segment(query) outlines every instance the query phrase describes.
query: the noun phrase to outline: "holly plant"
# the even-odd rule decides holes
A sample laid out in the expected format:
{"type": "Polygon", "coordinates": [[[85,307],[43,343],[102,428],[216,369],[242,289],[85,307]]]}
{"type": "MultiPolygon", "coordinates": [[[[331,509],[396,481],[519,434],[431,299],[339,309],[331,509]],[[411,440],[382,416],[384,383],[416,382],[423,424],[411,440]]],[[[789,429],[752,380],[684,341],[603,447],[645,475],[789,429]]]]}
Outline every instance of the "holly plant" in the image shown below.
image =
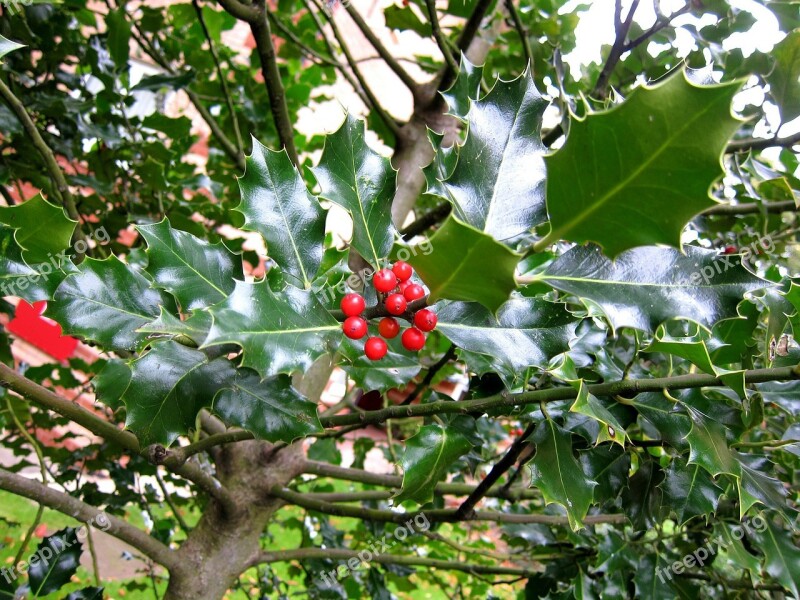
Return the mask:
{"type": "Polygon", "coordinates": [[[612,41],[599,65],[577,61],[582,19],[603,5],[561,1],[330,3],[308,0],[135,3],[68,1],[4,4],[1,20],[0,284],[4,325],[24,303],[46,302],[45,317],[82,343],[81,352],[66,361],[31,360],[22,341],[0,334],[0,488],[3,524],[0,598],[55,596],[189,599],[262,598],[800,598],[800,345],[800,190],[797,124],[800,113],[800,15],[794,2],[656,1],[654,13],[636,1],[608,3],[612,41]],[[328,101],[335,84],[350,87],[358,101],[323,136],[302,134],[296,126],[306,105],[328,101]],[[381,86],[390,79],[409,93],[410,118],[403,123],[382,104],[381,86]],[[117,576],[115,557],[94,548],[110,536],[138,561],[135,577],[117,576]],[[356,32],[385,71],[376,80],[353,54],[356,32]],[[401,61],[386,44],[395,35],[427,40],[401,61]],[[770,46],[747,49],[743,39],[771,23],[770,46]],[[56,512],[69,517],[51,528],[56,512]]]}

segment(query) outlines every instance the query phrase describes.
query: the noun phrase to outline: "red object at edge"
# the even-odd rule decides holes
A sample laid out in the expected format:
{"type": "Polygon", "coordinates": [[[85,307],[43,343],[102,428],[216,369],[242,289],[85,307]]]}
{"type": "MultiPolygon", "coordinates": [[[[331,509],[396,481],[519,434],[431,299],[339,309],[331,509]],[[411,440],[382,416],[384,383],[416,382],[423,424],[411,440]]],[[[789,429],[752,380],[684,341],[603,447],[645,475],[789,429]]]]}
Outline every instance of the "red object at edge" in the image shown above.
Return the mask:
{"type": "Polygon", "coordinates": [[[78,339],[62,335],[62,327],[54,321],[43,316],[47,305],[46,301],[38,301],[32,305],[21,299],[17,306],[14,319],[9,322],[6,328],[10,332],[60,361],[65,361],[73,355],[78,345],[78,339]]]}

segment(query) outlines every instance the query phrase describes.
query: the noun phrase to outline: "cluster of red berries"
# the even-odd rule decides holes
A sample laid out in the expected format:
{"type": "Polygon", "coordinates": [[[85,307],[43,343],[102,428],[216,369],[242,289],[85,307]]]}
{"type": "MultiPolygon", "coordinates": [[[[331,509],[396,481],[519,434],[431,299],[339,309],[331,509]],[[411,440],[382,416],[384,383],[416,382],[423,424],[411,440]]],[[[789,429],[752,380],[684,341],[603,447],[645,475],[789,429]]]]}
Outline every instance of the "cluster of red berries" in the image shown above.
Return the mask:
{"type": "MultiPolygon", "coordinates": [[[[384,268],[374,274],[373,284],[387,312],[391,315],[381,319],[378,325],[378,331],[381,337],[374,336],[367,339],[364,346],[365,355],[371,360],[378,360],[384,357],[389,349],[384,339],[394,339],[400,332],[400,325],[394,317],[406,314],[408,303],[426,296],[423,286],[410,281],[413,274],[413,268],[406,262],[398,261],[390,269],[384,268]]],[[[360,339],[368,333],[368,322],[362,315],[366,307],[364,297],[357,293],[349,293],[342,300],[340,306],[346,318],[343,324],[344,335],[352,339],[360,339]]],[[[437,323],[437,315],[428,309],[422,309],[415,312],[412,318],[414,325],[403,332],[401,338],[402,345],[409,351],[416,352],[423,348],[426,340],[425,333],[433,330],[437,323]]]]}

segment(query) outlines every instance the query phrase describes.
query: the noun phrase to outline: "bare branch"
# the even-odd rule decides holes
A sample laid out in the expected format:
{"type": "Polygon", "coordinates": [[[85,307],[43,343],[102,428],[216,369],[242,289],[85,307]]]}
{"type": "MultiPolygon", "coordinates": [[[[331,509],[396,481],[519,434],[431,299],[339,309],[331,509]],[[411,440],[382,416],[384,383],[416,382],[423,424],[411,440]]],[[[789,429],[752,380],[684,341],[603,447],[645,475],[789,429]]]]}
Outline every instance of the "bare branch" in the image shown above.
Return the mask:
{"type": "Polygon", "coordinates": [[[68,495],[37,482],[0,468],[0,489],[4,490],[40,503],[50,508],[88,524],[95,523],[110,523],[106,533],[129,544],[159,564],[171,569],[177,566],[176,555],[167,547],[153,537],[133,526],[111,515],[105,514],[100,510],[68,495]],[[98,515],[103,515],[98,522],[98,515]]]}
{"type": "MultiPolygon", "coordinates": [[[[410,418],[438,414],[482,414],[491,409],[495,410],[534,403],[575,399],[577,391],[569,386],[561,387],[510,394],[505,392],[485,398],[456,402],[446,400],[407,406],[393,406],[363,413],[331,416],[321,419],[323,426],[330,427],[349,425],[357,423],[380,423],[390,419],[410,418]]],[[[725,386],[724,382],[716,376],[701,374],[688,374],[676,376],[647,379],[630,379],[587,386],[588,392],[596,396],[612,397],[654,391],[697,388],[711,386],[725,386]]],[[[791,380],[800,378],[800,366],[776,368],[758,369],[745,371],[745,383],[756,383],[791,380]]]]}
{"type": "Polygon", "coordinates": [[[435,4],[435,0],[425,0],[432,29],[433,35],[446,62],[452,72],[457,72],[459,67],[448,46],[441,29],[435,4]]]}
{"type": "Polygon", "coordinates": [[[781,138],[776,136],[769,138],[751,138],[732,141],[726,148],[726,153],[730,153],[743,152],[751,150],[760,150],[772,147],[791,147],[800,143],[800,131],[790,136],[781,138]]]}
{"type": "Polygon", "coordinates": [[[779,213],[797,210],[797,204],[793,199],[787,201],[756,203],[724,204],[718,204],[700,214],[705,215],[738,215],[759,213],[763,211],[769,213],[779,213]]]}
{"type": "Polygon", "coordinates": [[[528,37],[528,33],[525,28],[522,22],[518,12],[514,4],[514,0],[505,0],[505,4],[520,39],[527,65],[531,70],[531,74],[533,74],[533,62],[532,53],[528,37]]]}

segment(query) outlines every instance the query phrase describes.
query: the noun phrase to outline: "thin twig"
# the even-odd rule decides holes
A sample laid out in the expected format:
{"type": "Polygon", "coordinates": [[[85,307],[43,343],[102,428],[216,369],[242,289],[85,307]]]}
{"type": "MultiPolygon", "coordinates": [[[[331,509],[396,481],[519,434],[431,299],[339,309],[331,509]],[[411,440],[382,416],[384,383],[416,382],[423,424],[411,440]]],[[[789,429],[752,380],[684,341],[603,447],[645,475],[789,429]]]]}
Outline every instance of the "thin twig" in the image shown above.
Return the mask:
{"type": "Polygon", "coordinates": [[[516,30],[521,41],[526,62],[531,71],[531,76],[533,73],[533,59],[528,34],[522,22],[518,12],[514,4],[514,0],[505,0],[505,4],[514,24],[516,30]]]}
{"type": "Polygon", "coordinates": [[[459,67],[451,52],[441,29],[435,4],[435,0],[425,0],[431,25],[433,35],[445,60],[449,67],[454,72],[458,72],[459,67]]]}
{"type": "Polygon", "coordinates": [[[411,392],[406,397],[399,405],[407,405],[412,403],[431,383],[436,374],[451,360],[455,358],[456,346],[451,344],[440,360],[429,368],[425,376],[418,386],[411,392]]]}

